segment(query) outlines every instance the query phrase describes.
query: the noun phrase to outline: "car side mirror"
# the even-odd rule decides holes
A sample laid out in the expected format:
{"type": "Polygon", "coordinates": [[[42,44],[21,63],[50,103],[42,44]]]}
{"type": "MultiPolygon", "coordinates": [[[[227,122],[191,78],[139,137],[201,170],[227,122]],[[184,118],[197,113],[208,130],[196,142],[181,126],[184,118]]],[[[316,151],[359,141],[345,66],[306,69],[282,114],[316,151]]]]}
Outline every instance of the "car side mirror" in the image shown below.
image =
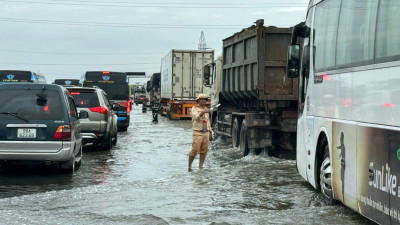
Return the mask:
{"type": "Polygon", "coordinates": [[[89,117],[89,115],[87,111],[83,110],[79,112],[78,118],[80,119],[84,119],[89,117]]]}
{"type": "Polygon", "coordinates": [[[300,64],[300,49],[299,45],[290,45],[288,48],[287,68],[287,76],[290,78],[296,78],[299,76],[300,64]]]}
{"type": "Polygon", "coordinates": [[[113,111],[114,110],[118,110],[120,106],[118,103],[113,103],[112,106],[113,111]]]}

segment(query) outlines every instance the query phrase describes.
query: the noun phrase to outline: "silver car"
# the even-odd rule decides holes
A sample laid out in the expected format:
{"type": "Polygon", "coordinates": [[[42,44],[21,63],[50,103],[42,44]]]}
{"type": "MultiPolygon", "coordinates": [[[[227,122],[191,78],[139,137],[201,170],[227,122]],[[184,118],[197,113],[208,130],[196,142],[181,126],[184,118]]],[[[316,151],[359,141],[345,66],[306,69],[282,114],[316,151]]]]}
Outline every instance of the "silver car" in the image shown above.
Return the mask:
{"type": "Polygon", "coordinates": [[[118,118],[113,109],[118,109],[118,104],[111,105],[106,93],[102,89],[95,87],[67,87],[67,90],[70,92],[74,99],[79,112],[88,112],[88,118],[82,119],[80,120],[81,124],[84,143],[92,143],[96,146],[100,146],[108,150],[112,148],[112,145],[117,143],[117,122],[118,118]]]}
{"type": "Polygon", "coordinates": [[[77,110],[73,98],[66,89],[58,85],[40,84],[4,84],[0,85],[0,163],[44,164],[48,165],[53,164],[59,165],[61,169],[72,173],[75,169],[75,165],[81,161],[82,151],[82,140],[81,129],[79,119],[89,116],[85,112],[78,116],[77,110]]]}

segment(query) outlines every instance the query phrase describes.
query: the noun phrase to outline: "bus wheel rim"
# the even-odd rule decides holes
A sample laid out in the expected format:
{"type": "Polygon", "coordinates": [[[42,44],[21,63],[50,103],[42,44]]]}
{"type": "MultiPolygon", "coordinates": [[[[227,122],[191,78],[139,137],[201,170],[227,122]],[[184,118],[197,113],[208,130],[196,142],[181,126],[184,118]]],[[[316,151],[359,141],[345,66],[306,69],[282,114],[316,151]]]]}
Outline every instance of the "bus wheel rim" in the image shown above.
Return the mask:
{"type": "Polygon", "coordinates": [[[331,163],[329,157],[326,157],[321,166],[321,173],[320,178],[321,182],[321,191],[325,197],[330,198],[328,199],[332,198],[332,170],[331,163]]]}

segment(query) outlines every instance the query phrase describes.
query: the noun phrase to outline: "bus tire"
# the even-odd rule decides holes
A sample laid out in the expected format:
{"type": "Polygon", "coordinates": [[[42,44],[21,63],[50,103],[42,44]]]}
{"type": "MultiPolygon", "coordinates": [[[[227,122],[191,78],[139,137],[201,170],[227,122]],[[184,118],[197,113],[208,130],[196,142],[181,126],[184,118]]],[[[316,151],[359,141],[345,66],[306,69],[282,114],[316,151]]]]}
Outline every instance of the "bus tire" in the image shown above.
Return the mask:
{"type": "Polygon", "coordinates": [[[240,126],[238,118],[236,117],[233,122],[232,124],[231,135],[232,139],[232,143],[233,147],[237,147],[239,146],[240,132],[240,126]]]}
{"type": "Polygon", "coordinates": [[[243,156],[247,156],[250,152],[249,145],[248,147],[247,132],[246,121],[245,118],[242,122],[241,128],[240,131],[240,138],[239,142],[240,149],[242,153],[243,156]]]}
{"type": "Polygon", "coordinates": [[[324,141],[322,147],[324,151],[323,158],[323,160],[320,167],[320,185],[321,191],[323,195],[327,200],[329,205],[331,205],[335,204],[335,201],[333,197],[332,184],[332,167],[329,152],[329,148],[326,141],[324,141]]]}

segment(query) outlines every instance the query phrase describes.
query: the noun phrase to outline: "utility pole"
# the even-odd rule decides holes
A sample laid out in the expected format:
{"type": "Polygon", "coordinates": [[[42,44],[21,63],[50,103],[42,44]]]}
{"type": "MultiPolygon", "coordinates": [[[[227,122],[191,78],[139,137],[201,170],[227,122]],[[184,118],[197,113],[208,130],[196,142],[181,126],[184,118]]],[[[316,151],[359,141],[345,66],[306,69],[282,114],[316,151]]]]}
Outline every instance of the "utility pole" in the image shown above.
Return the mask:
{"type": "Polygon", "coordinates": [[[207,49],[206,44],[205,36],[204,35],[203,30],[201,33],[200,39],[198,44],[198,48],[199,50],[203,50],[207,49]]]}

